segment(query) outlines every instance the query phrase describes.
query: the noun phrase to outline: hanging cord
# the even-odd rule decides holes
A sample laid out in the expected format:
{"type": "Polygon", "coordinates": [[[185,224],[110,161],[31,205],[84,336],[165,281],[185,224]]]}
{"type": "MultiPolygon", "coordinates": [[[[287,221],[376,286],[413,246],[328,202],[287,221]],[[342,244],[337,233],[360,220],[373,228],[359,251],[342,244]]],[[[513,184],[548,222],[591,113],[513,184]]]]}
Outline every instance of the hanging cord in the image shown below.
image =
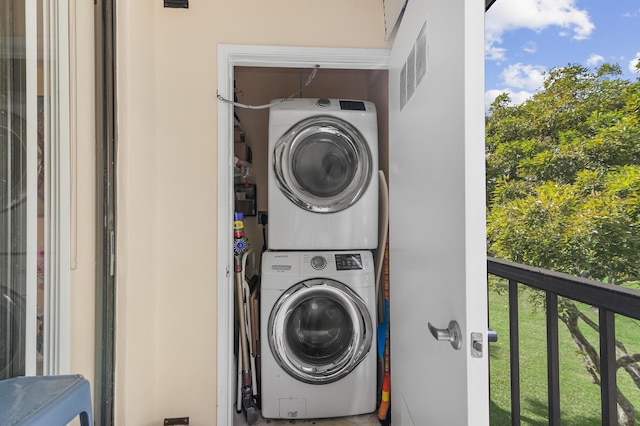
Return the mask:
{"type": "Polygon", "coordinates": [[[267,249],[267,239],[266,228],[266,224],[263,224],[262,228],[263,242],[262,249],[262,253],[264,253],[267,249]]]}
{"type": "Polygon", "coordinates": [[[261,109],[265,109],[283,102],[301,93],[306,88],[311,84],[317,73],[320,65],[315,65],[309,76],[306,81],[303,87],[298,90],[285,99],[281,99],[277,101],[262,105],[249,105],[229,100],[225,98],[221,95],[217,93],[217,98],[221,101],[225,103],[230,104],[237,107],[256,110],[261,109]]]}

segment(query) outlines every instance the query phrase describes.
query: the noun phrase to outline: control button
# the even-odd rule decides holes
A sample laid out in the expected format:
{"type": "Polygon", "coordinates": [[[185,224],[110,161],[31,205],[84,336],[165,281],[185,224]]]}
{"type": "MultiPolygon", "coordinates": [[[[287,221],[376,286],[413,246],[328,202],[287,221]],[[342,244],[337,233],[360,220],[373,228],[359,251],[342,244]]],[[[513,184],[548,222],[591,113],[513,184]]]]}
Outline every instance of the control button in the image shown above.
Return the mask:
{"type": "Polygon", "coordinates": [[[316,103],[318,107],[324,108],[328,108],[331,106],[331,102],[329,99],[323,98],[319,98],[316,103]]]}
{"type": "Polygon", "coordinates": [[[319,270],[324,269],[326,266],[327,262],[325,258],[321,256],[315,256],[310,260],[311,265],[314,269],[319,270]]]}

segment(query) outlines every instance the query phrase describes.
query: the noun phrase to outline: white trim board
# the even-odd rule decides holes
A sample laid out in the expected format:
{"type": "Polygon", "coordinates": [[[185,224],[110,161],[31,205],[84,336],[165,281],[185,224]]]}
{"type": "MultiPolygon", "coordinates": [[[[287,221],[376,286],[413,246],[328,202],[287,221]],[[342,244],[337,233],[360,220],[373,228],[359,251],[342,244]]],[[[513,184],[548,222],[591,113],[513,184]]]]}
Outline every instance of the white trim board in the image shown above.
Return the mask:
{"type": "MultiPolygon", "coordinates": [[[[218,223],[217,270],[218,320],[217,337],[218,341],[217,388],[217,425],[233,425],[233,403],[230,397],[235,386],[236,370],[233,365],[233,275],[232,271],[233,259],[232,245],[233,241],[232,227],[233,207],[233,151],[232,147],[233,135],[233,106],[220,103],[218,107],[218,223]]],[[[284,68],[312,68],[318,65],[322,68],[343,69],[387,70],[389,66],[389,49],[343,48],[323,48],[235,45],[218,45],[218,94],[228,99],[233,99],[234,67],[239,66],[284,68]]]]}

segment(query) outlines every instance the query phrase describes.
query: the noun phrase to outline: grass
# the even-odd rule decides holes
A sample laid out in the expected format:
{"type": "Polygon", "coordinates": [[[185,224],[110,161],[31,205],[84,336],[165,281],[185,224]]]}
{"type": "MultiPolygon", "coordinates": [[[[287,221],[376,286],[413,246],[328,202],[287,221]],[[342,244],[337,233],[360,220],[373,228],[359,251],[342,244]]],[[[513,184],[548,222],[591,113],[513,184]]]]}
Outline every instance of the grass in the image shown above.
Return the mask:
{"type": "MultiPolygon", "coordinates": [[[[519,306],[521,413],[522,425],[548,425],[547,406],[546,324],[544,309],[532,301],[529,291],[520,290],[519,306]]],[[[562,426],[601,426],[600,389],[593,381],[587,370],[566,326],[560,322],[559,329],[560,389],[561,417],[562,426]]],[[[505,282],[496,286],[503,291],[489,290],[490,327],[498,333],[499,341],[490,345],[491,400],[491,426],[511,425],[508,295],[505,282]]],[[[637,321],[617,316],[616,321],[616,336],[627,348],[629,354],[640,352],[640,325],[637,321]]],[[[640,425],[640,391],[624,371],[618,370],[618,385],[623,393],[636,406],[636,422],[640,425]]],[[[582,333],[598,348],[597,332],[581,324],[582,333]]],[[[583,305],[579,308],[597,322],[597,313],[592,308],[583,305]]]]}

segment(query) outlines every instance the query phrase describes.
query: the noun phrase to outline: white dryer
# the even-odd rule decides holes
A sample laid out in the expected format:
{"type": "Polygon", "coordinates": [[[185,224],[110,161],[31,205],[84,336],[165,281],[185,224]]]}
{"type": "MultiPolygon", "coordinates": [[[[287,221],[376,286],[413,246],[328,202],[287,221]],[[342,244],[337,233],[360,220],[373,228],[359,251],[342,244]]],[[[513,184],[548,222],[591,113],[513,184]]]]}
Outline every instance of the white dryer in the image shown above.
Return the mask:
{"type": "Polygon", "coordinates": [[[374,260],[370,251],[282,252],[267,251],[263,254],[260,302],[261,388],[262,415],[266,418],[319,418],[348,416],[373,412],[376,407],[376,385],[377,375],[375,327],[376,310],[374,280],[374,260]]]}
{"type": "Polygon", "coordinates": [[[372,102],[354,100],[294,98],[280,101],[270,108],[269,123],[269,150],[271,161],[268,174],[269,248],[276,250],[317,250],[372,249],[378,245],[378,144],[377,115],[375,106],[372,102]]]}

